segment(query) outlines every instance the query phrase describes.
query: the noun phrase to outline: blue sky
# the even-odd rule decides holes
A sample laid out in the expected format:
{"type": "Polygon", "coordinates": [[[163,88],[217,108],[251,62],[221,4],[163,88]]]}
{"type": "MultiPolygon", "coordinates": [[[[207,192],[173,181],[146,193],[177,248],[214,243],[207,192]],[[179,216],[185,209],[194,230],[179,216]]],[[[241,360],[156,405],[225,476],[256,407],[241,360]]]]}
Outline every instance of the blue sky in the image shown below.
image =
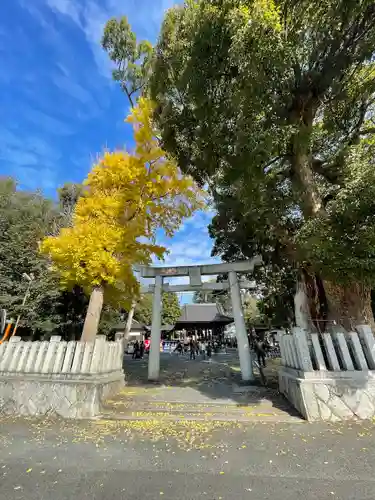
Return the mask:
{"type": "MultiPolygon", "coordinates": [[[[114,149],[131,144],[131,128],[123,122],[128,110],[126,98],[111,79],[111,70],[108,60],[99,43],[105,21],[114,16],[126,15],[138,37],[152,41],[156,40],[164,12],[176,2],[172,0],[2,0],[0,10],[0,107],[2,114],[0,125],[0,175],[13,175],[18,181],[21,189],[41,189],[47,196],[54,196],[57,187],[68,181],[82,182],[93,161],[104,148],[114,149]]],[[[194,218],[187,220],[172,240],[161,241],[171,250],[165,261],[169,265],[206,263],[218,261],[210,257],[212,243],[208,236],[207,226],[213,214],[199,212],[194,218]]]]}

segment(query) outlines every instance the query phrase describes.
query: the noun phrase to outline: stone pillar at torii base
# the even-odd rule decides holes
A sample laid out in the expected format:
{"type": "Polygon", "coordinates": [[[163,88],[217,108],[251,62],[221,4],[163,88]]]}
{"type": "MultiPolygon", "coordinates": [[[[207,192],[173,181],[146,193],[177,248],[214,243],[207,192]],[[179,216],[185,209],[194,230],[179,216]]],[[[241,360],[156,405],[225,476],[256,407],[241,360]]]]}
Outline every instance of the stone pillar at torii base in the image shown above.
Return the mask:
{"type": "Polygon", "coordinates": [[[243,312],[240,291],[240,287],[237,274],[235,271],[229,271],[229,281],[232,303],[234,317],[235,323],[235,327],[238,349],[242,379],[245,381],[250,381],[254,379],[250,350],[243,312]]]}
{"type": "Polygon", "coordinates": [[[242,378],[244,382],[251,382],[254,378],[252,363],[241,300],[240,289],[253,288],[255,284],[245,281],[239,281],[237,273],[251,273],[256,265],[260,265],[262,261],[259,256],[249,261],[230,263],[214,264],[198,266],[158,267],[139,266],[137,269],[143,278],[155,278],[155,285],[151,285],[142,289],[142,293],[154,293],[152,316],[151,341],[148,368],[148,379],[155,382],[159,379],[160,367],[161,314],[162,310],[162,292],[175,292],[208,290],[224,290],[229,288],[232,302],[236,333],[242,378]],[[218,283],[202,283],[201,275],[214,275],[228,273],[230,281],[218,283]],[[163,284],[163,277],[180,277],[189,275],[190,285],[175,285],[163,284]]]}
{"type": "Polygon", "coordinates": [[[155,284],[152,313],[152,325],[151,340],[148,367],[148,379],[154,381],[158,380],[160,369],[160,352],[161,330],[162,295],[163,277],[159,275],[155,277],[155,284]]]}

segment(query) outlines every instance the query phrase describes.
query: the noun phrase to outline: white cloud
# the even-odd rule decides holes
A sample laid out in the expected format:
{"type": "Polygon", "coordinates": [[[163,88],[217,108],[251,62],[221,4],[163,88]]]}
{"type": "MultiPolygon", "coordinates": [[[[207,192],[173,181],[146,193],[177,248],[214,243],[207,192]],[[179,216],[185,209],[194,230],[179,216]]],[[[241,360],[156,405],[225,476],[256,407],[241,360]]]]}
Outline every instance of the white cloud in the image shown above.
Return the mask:
{"type": "MultiPolygon", "coordinates": [[[[125,15],[127,16],[131,25],[139,38],[145,38],[153,41],[156,39],[164,13],[169,8],[178,3],[178,0],[129,0],[124,3],[114,0],[108,0],[104,3],[97,0],[41,0],[53,11],[69,18],[78,28],[82,30],[91,49],[99,71],[105,76],[110,77],[109,65],[108,58],[100,46],[100,42],[103,32],[104,25],[110,18],[125,15]]],[[[34,15],[40,18],[40,13],[34,8],[30,8],[27,4],[26,8],[34,15]]]]}
{"type": "MultiPolygon", "coordinates": [[[[163,266],[191,266],[215,263],[219,263],[220,259],[216,257],[211,257],[212,242],[207,233],[207,226],[215,212],[198,212],[192,217],[186,220],[179,231],[175,235],[172,239],[168,239],[162,236],[158,237],[158,243],[166,247],[170,251],[163,262],[158,261],[154,259],[153,265],[158,267],[163,266]]],[[[181,285],[189,283],[189,276],[170,278],[165,279],[165,283],[169,283],[172,285],[181,285]]],[[[195,292],[177,292],[181,304],[187,303],[191,303],[195,292]]],[[[142,285],[147,286],[154,283],[154,279],[141,279],[142,285]]],[[[215,276],[202,276],[202,282],[206,282],[217,277],[215,276]]]]}
{"type": "Polygon", "coordinates": [[[200,265],[221,262],[220,258],[211,256],[213,242],[209,237],[207,227],[211,221],[214,212],[210,211],[206,212],[199,211],[190,218],[185,220],[180,229],[171,240],[161,233],[157,239],[157,243],[165,247],[169,251],[162,262],[154,258],[154,265],[159,266],[177,266],[200,265]]]}
{"type": "Polygon", "coordinates": [[[49,143],[45,140],[35,135],[29,134],[25,136],[19,135],[9,128],[0,127],[0,163],[12,174],[19,184],[21,188],[32,190],[39,188],[48,191],[54,191],[57,183],[56,174],[56,163],[61,159],[61,153],[49,143]]]}
{"type": "Polygon", "coordinates": [[[6,147],[1,149],[0,156],[0,160],[6,162],[14,163],[21,166],[26,165],[38,165],[38,156],[31,152],[20,149],[16,147],[6,147]]]}
{"type": "Polygon", "coordinates": [[[165,259],[165,264],[174,266],[181,265],[192,265],[200,263],[207,263],[212,260],[211,255],[212,242],[204,235],[192,234],[188,239],[181,240],[178,234],[168,245],[168,242],[162,242],[167,248],[169,252],[165,259]]]}
{"type": "Polygon", "coordinates": [[[72,20],[78,24],[80,24],[80,16],[78,6],[78,2],[71,0],[47,0],[47,4],[52,8],[59,11],[62,14],[66,15],[72,19],[72,20]]]}
{"type": "Polygon", "coordinates": [[[184,222],[182,229],[187,230],[196,230],[200,231],[203,230],[206,234],[208,231],[208,227],[212,219],[216,212],[211,210],[204,211],[198,212],[192,217],[184,222]]]}
{"type": "Polygon", "coordinates": [[[170,253],[168,257],[169,259],[182,257],[187,260],[191,260],[193,261],[197,259],[205,258],[210,250],[210,246],[208,241],[205,241],[202,246],[202,241],[198,246],[196,241],[192,237],[187,241],[179,241],[174,243],[169,247],[170,253]]]}
{"type": "Polygon", "coordinates": [[[67,136],[71,135],[75,132],[68,123],[55,117],[41,111],[37,109],[30,107],[24,106],[24,113],[27,121],[32,123],[34,125],[39,127],[39,130],[43,130],[51,134],[59,136],[67,136]]]}
{"type": "Polygon", "coordinates": [[[54,74],[51,78],[52,82],[65,94],[75,99],[83,104],[90,104],[91,107],[93,102],[93,97],[91,93],[69,77],[62,75],[54,74]]]}
{"type": "Polygon", "coordinates": [[[33,135],[29,135],[26,137],[20,137],[9,129],[0,127],[0,157],[3,161],[20,165],[48,165],[53,166],[55,162],[61,158],[61,153],[59,152],[45,141],[39,137],[33,135]]]}
{"type": "Polygon", "coordinates": [[[39,166],[34,168],[29,166],[15,165],[12,171],[12,175],[16,180],[20,188],[30,190],[35,190],[40,189],[44,191],[54,191],[56,184],[56,176],[53,169],[39,166]]]}

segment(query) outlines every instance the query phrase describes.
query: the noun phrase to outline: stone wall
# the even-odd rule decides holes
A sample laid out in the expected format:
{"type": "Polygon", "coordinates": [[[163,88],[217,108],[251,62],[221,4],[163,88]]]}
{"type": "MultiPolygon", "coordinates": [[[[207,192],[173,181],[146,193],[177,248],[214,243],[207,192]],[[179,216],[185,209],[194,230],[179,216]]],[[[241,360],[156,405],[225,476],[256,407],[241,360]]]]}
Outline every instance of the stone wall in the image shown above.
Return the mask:
{"type": "Polygon", "coordinates": [[[53,375],[49,377],[41,375],[27,375],[22,377],[9,375],[0,375],[0,414],[28,416],[55,415],[65,418],[91,418],[99,415],[104,401],[120,391],[124,384],[124,376],[122,372],[103,375],[99,375],[88,378],[82,378],[78,380],[74,377],[70,379],[65,378],[60,375],[53,375]]]}
{"type": "Polygon", "coordinates": [[[358,419],[367,419],[375,416],[375,340],[370,327],[366,325],[360,325],[353,331],[347,332],[337,326],[325,333],[309,332],[301,328],[294,328],[291,335],[285,335],[281,340],[281,351],[283,368],[279,371],[279,390],[308,421],[323,420],[332,421],[358,419]]]}
{"type": "Polygon", "coordinates": [[[36,416],[53,414],[66,418],[90,418],[100,414],[102,402],[121,390],[125,381],[122,367],[123,359],[123,347],[121,342],[107,342],[104,337],[100,337],[94,342],[62,342],[56,337],[49,342],[23,342],[17,337],[8,342],[0,345],[0,413],[7,414],[36,416]]]}
{"type": "Polygon", "coordinates": [[[367,419],[375,417],[375,372],[371,371],[339,372],[335,373],[319,372],[309,373],[283,367],[279,373],[279,389],[307,421],[339,421],[344,420],[367,419]]]}

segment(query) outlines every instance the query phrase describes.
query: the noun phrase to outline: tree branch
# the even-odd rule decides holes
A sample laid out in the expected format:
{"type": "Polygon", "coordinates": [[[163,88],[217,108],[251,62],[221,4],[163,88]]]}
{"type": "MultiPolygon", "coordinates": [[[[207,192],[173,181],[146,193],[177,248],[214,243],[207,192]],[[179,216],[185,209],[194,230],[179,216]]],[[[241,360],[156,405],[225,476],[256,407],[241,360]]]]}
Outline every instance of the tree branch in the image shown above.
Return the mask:
{"type": "Polygon", "coordinates": [[[337,184],[339,182],[340,178],[339,174],[336,169],[334,165],[329,165],[323,161],[318,159],[313,159],[311,163],[312,168],[315,173],[322,176],[329,182],[333,184],[337,184]]]}
{"type": "Polygon", "coordinates": [[[276,162],[281,159],[284,158],[285,155],[280,155],[274,158],[263,167],[264,172],[267,173],[267,169],[276,162]]]}
{"type": "Polygon", "coordinates": [[[123,84],[122,86],[124,91],[125,91],[126,94],[130,104],[133,109],[134,107],[134,102],[132,98],[132,95],[128,90],[126,86],[126,84],[123,84]]]}
{"type": "Polygon", "coordinates": [[[369,128],[362,129],[359,133],[360,135],[364,135],[373,134],[375,133],[375,127],[367,127],[369,128]]]}

